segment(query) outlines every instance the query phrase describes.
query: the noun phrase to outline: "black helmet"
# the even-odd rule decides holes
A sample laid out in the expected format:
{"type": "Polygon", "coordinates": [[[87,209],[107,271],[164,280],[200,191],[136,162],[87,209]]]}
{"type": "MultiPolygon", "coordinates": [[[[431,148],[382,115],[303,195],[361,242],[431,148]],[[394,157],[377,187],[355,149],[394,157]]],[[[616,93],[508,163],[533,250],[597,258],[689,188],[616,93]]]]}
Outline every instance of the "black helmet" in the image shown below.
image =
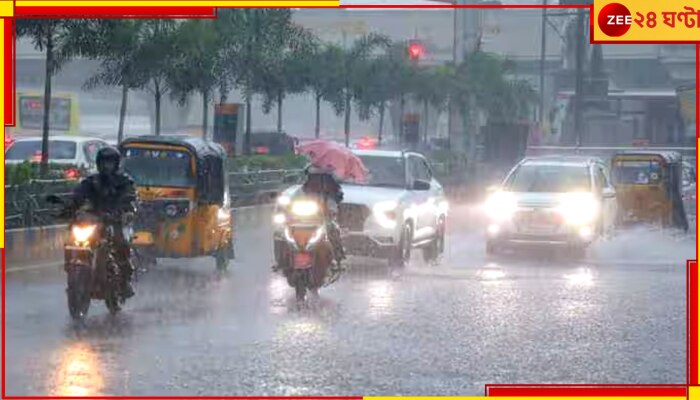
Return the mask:
{"type": "Polygon", "coordinates": [[[119,152],[115,148],[111,147],[104,147],[97,152],[96,159],[97,169],[100,174],[113,174],[118,171],[121,157],[119,152]]]}

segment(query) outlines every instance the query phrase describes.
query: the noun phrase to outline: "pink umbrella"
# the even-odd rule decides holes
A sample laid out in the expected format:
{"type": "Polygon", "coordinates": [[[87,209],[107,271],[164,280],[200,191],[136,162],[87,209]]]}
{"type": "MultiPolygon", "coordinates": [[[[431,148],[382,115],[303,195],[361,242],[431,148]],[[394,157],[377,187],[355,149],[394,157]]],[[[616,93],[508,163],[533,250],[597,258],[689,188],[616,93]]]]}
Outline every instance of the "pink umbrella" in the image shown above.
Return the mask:
{"type": "Polygon", "coordinates": [[[361,159],[350,151],[351,150],[337,143],[323,140],[314,140],[299,146],[299,152],[308,156],[312,165],[335,174],[340,180],[352,180],[358,182],[363,182],[366,178],[368,172],[361,159]]]}

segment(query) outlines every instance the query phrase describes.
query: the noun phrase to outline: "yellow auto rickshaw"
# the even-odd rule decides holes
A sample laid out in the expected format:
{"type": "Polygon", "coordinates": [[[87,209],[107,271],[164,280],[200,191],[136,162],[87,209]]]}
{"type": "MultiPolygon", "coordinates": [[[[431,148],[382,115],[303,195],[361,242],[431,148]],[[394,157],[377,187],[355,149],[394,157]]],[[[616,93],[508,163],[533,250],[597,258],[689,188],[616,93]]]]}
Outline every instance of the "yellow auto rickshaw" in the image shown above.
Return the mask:
{"type": "Polygon", "coordinates": [[[688,230],[688,223],[682,200],[682,158],[679,153],[667,151],[629,151],[615,154],[611,160],[611,169],[618,200],[618,223],[622,225],[636,222],[658,224],[664,227],[674,227],[688,230]]]}
{"type": "Polygon", "coordinates": [[[213,142],[191,137],[143,136],[124,140],[119,147],[123,158],[123,168],[135,181],[139,198],[139,209],[137,213],[132,244],[140,257],[152,260],[159,258],[186,258],[204,256],[214,256],[217,269],[226,269],[230,260],[234,257],[231,208],[226,167],[226,153],[222,146],[213,142]]]}

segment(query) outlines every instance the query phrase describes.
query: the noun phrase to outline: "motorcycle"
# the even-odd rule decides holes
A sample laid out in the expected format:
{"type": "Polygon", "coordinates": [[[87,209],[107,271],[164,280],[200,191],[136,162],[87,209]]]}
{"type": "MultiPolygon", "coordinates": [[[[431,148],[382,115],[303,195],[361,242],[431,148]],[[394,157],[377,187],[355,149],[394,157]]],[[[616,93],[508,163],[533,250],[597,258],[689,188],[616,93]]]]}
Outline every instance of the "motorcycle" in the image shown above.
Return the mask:
{"type": "MultiPolygon", "coordinates": [[[[109,312],[113,315],[119,312],[125,301],[121,289],[123,283],[120,270],[115,252],[115,225],[113,220],[110,216],[97,214],[90,205],[82,207],[72,215],[67,215],[66,203],[57,196],[51,195],[46,198],[49,203],[65,206],[59,216],[70,217],[69,230],[69,237],[64,246],[64,266],[67,276],[67,302],[70,315],[75,320],[82,320],[87,314],[92,300],[104,300],[109,312]]],[[[125,228],[124,237],[129,240],[129,229],[125,228]]],[[[130,226],[127,222],[121,226],[130,226]]]]}
{"type": "Polygon", "coordinates": [[[283,272],[289,285],[295,289],[297,301],[304,301],[308,290],[315,294],[320,287],[334,282],[338,277],[334,269],[329,277],[328,270],[334,263],[334,250],[329,238],[329,224],[335,223],[328,216],[322,201],[314,196],[303,196],[291,201],[285,213],[284,237],[287,245],[284,250],[279,267],[283,272]]]}

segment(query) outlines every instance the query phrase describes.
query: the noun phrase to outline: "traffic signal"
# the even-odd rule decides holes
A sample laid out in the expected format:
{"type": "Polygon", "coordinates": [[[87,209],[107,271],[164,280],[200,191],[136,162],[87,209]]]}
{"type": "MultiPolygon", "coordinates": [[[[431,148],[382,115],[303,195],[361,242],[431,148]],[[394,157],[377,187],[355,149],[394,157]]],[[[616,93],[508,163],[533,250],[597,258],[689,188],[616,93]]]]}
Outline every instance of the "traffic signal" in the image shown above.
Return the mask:
{"type": "Polygon", "coordinates": [[[419,41],[415,40],[411,40],[408,45],[408,55],[411,60],[417,60],[423,58],[425,53],[425,49],[423,43],[419,41]]]}

